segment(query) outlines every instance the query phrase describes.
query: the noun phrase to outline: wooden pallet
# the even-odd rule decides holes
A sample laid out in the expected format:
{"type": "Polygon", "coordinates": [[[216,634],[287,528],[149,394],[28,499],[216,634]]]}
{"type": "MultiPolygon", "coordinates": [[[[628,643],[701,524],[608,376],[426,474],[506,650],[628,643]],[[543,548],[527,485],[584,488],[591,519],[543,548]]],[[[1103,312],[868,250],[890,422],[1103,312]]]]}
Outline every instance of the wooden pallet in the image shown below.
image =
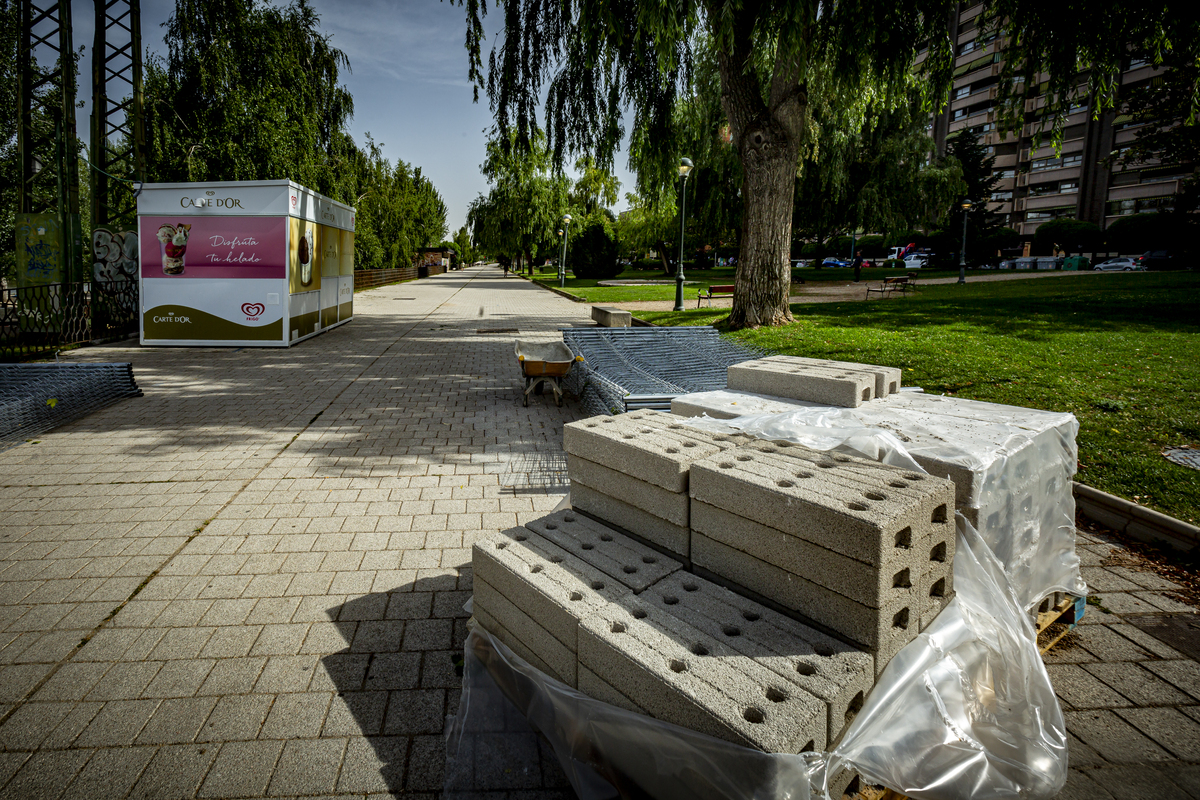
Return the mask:
{"type": "MultiPolygon", "coordinates": [[[[1044,655],[1071,631],[1076,628],[1086,611],[1086,598],[1056,593],[1043,602],[1037,614],[1036,625],[1039,652],[1044,655]]],[[[859,790],[850,800],[909,800],[906,796],[887,788],[870,786],[859,790]]]]}

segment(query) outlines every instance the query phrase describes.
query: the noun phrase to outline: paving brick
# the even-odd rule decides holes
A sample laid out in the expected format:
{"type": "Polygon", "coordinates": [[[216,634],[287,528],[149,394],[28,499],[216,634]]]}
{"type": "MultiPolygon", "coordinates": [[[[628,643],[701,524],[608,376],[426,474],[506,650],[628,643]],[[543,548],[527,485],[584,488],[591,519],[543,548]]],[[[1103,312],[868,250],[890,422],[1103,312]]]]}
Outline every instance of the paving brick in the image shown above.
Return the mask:
{"type": "Polygon", "coordinates": [[[162,702],[137,737],[137,743],[152,745],[188,743],[195,739],[217,702],[217,698],[212,696],[183,699],[169,699],[162,702]]]}
{"type": "MultiPolygon", "coordinates": [[[[1116,710],[1117,714],[1155,742],[1181,760],[1195,762],[1200,760],[1200,724],[1194,719],[1173,708],[1127,708],[1116,710]]],[[[1071,753],[1072,761],[1075,762],[1075,754],[1071,753]]]]}
{"type": "Polygon", "coordinates": [[[231,694],[219,698],[215,706],[196,734],[195,739],[199,742],[218,742],[256,739],[274,700],[272,695],[235,695],[231,694]]]}
{"type": "Polygon", "coordinates": [[[1097,677],[1129,699],[1132,704],[1141,706],[1186,704],[1192,702],[1187,694],[1175,688],[1149,671],[1136,664],[1128,664],[1117,662],[1084,664],[1082,668],[1097,677]]]}
{"type": "Polygon", "coordinates": [[[63,751],[57,750],[36,753],[23,762],[20,768],[0,793],[0,798],[23,800],[27,798],[58,797],[66,786],[92,755],[93,751],[84,749],[63,751]]]}
{"type": "Polygon", "coordinates": [[[63,798],[78,798],[82,800],[93,800],[100,797],[124,797],[138,779],[156,751],[154,747],[134,747],[130,748],[110,748],[97,751],[63,794],[63,798]]]}
{"type": "Polygon", "coordinates": [[[875,398],[876,377],[874,373],[842,367],[830,367],[784,363],[777,359],[759,359],[732,365],[727,369],[727,387],[732,390],[751,392],[835,406],[855,408],[875,398]]]}
{"type": "Polygon", "coordinates": [[[223,744],[198,793],[198,797],[224,798],[260,796],[264,793],[284,744],[280,741],[255,741],[251,742],[231,742],[223,744]]]}
{"type": "Polygon", "coordinates": [[[1129,706],[1130,700],[1081,667],[1080,665],[1047,665],[1047,670],[1056,694],[1072,707],[1080,709],[1099,708],[1109,708],[1129,706]]]}
{"type": "Polygon", "coordinates": [[[217,754],[217,747],[210,745],[182,745],[159,748],[129,794],[130,800],[147,800],[170,797],[192,797],[196,791],[217,754]]]}
{"type": "Polygon", "coordinates": [[[74,743],[75,747],[104,747],[127,746],[132,744],[159,704],[158,700],[148,699],[144,700],[119,700],[106,703],[96,716],[90,721],[74,743]]]}
{"type": "Polygon", "coordinates": [[[1139,764],[1172,760],[1172,756],[1148,738],[1143,735],[1110,710],[1065,711],[1064,713],[1069,731],[1111,763],[1118,764],[1139,764]]]}
{"type": "Polygon", "coordinates": [[[277,697],[259,733],[259,739],[274,739],[309,738],[317,736],[323,725],[326,712],[330,704],[332,695],[321,692],[315,693],[282,694],[277,697]]]}
{"type": "Polygon", "coordinates": [[[390,735],[441,734],[445,725],[445,690],[434,690],[422,689],[420,690],[398,691],[390,693],[386,720],[384,724],[384,733],[390,735]]]}
{"type": "Polygon", "coordinates": [[[684,560],[690,557],[688,527],[676,525],[664,519],[597,490],[573,478],[570,495],[572,508],[619,530],[630,534],[660,550],[684,560]]]}
{"type": "Polygon", "coordinates": [[[273,796],[315,795],[334,792],[347,740],[338,738],[309,741],[291,741],[287,742],[272,775],[267,794],[273,796]]]}

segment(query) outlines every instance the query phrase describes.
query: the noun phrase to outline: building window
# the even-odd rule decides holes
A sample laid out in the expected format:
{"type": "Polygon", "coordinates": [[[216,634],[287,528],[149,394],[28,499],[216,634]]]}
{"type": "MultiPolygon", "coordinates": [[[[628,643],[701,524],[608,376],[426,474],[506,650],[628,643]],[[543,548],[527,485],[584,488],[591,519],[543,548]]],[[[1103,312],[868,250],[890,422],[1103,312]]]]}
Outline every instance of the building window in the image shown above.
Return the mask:
{"type": "Polygon", "coordinates": [[[1059,184],[1058,191],[1061,193],[1067,193],[1078,192],[1079,187],[1078,182],[1072,181],[1064,181],[1059,184]]]}
{"type": "Polygon", "coordinates": [[[1014,178],[1016,174],[1015,169],[1006,169],[1004,170],[1000,170],[993,173],[993,177],[1001,179],[1007,179],[1014,178]]]}
{"type": "Polygon", "coordinates": [[[1079,166],[1082,162],[1082,154],[1065,155],[1062,159],[1062,166],[1064,167],[1079,166]]]}
{"type": "Polygon", "coordinates": [[[1040,221],[1072,216],[1076,210],[1073,206],[1062,207],[1049,209],[1042,209],[1027,212],[1026,217],[1026,221],[1040,221]]]}
{"type": "Polygon", "coordinates": [[[1112,216],[1123,216],[1141,213],[1173,211],[1174,205],[1174,195],[1166,196],[1110,201],[1107,205],[1107,215],[1112,216]]]}
{"type": "Polygon", "coordinates": [[[969,84],[956,90],[954,98],[956,100],[971,95],[971,88],[969,84]]]}
{"type": "Polygon", "coordinates": [[[953,112],[952,121],[956,121],[965,118],[967,115],[967,109],[963,108],[964,109],[958,109],[953,112]]]}
{"type": "Polygon", "coordinates": [[[975,40],[970,40],[970,41],[963,43],[958,46],[958,55],[964,55],[972,52],[977,49],[975,40]]]}
{"type": "Polygon", "coordinates": [[[1013,197],[1013,191],[998,191],[991,194],[990,198],[993,202],[1010,201],[1013,197]]]}
{"type": "Polygon", "coordinates": [[[1032,161],[1030,168],[1031,171],[1035,172],[1058,168],[1061,164],[1060,160],[1056,158],[1045,158],[1032,161]]]}

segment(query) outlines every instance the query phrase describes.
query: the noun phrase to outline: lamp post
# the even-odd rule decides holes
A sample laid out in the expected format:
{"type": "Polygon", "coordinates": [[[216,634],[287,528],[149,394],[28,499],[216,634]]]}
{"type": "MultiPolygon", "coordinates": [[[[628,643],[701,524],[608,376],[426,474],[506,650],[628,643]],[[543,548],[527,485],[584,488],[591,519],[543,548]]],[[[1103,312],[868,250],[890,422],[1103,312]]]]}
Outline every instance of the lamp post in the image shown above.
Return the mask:
{"type": "Polygon", "coordinates": [[[969,211],[973,204],[969,199],[964,199],[961,204],[964,214],[963,224],[962,247],[960,254],[960,274],[957,283],[961,285],[966,283],[965,276],[965,251],[967,232],[967,224],[969,211]]]}
{"type": "Polygon", "coordinates": [[[683,298],[684,273],[683,268],[686,197],[686,182],[689,174],[693,167],[693,162],[685,157],[680,159],[679,172],[681,178],[680,223],[679,260],[677,267],[675,300],[674,311],[684,311],[683,298]]]}
{"type": "Polygon", "coordinates": [[[556,233],[560,239],[560,257],[558,261],[558,272],[560,279],[560,285],[564,282],[565,278],[563,267],[563,244],[565,243],[564,232],[563,228],[559,228],[556,233]]]}
{"type": "Polygon", "coordinates": [[[559,266],[560,288],[565,288],[565,275],[566,269],[565,262],[566,246],[567,238],[566,233],[569,228],[571,217],[568,213],[563,216],[563,228],[558,231],[562,241],[559,266]]]}

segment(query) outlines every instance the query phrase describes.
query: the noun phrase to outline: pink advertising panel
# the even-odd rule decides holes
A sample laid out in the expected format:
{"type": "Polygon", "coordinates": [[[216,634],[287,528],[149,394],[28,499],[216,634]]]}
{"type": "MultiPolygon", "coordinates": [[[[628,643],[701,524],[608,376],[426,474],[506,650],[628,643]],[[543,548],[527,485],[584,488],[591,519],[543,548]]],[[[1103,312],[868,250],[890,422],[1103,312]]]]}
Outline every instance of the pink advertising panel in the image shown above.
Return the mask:
{"type": "Polygon", "coordinates": [[[281,216],[268,217],[252,216],[141,216],[140,221],[141,275],[145,278],[184,276],[188,278],[210,278],[281,279],[286,277],[287,261],[286,241],[287,219],[281,216]]]}

